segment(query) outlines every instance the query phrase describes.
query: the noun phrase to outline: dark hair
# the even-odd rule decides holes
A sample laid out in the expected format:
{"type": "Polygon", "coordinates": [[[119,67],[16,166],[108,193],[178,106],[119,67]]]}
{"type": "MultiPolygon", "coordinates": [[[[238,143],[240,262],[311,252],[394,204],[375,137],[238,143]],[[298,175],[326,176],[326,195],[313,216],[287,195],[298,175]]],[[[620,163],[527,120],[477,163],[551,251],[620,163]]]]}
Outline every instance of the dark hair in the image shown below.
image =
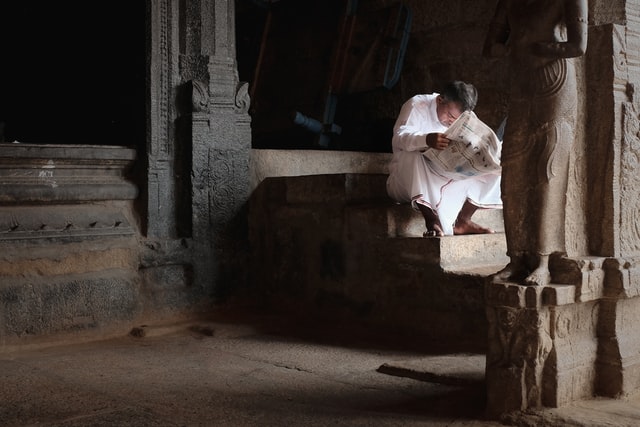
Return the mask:
{"type": "Polygon", "coordinates": [[[460,81],[452,81],[445,86],[441,95],[445,100],[450,102],[459,103],[461,106],[462,111],[473,110],[476,105],[478,96],[477,91],[474,85],[460,81]]]}

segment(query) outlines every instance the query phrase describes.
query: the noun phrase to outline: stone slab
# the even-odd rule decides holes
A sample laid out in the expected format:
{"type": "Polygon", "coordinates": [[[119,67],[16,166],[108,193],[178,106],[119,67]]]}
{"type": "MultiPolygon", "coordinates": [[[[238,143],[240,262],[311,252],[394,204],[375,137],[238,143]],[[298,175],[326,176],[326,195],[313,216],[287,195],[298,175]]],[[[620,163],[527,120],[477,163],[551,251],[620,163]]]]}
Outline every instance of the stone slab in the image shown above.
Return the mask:
{"type": "Polygon", "coordinates": [[[446,236],[440,239],[440,264],[445,271],[454,271],[468,269],[475,266],[490,265],[506,265],[509,260],[506,254],[506,241],[504,233],[497,233],[493,234],[472,235],[452,236],[446,236]]]}
{"type": "Polygon", "coordinates": [[[378,174],[388,174],[388,164],[391,159],[391,153],[374,153],[320,150],[266,150],[252,149],[250,161],[251,181],[250,185],[252,190],[258,186],[265,178],[272,177],[313,175],[351,173],[378,174]]]}

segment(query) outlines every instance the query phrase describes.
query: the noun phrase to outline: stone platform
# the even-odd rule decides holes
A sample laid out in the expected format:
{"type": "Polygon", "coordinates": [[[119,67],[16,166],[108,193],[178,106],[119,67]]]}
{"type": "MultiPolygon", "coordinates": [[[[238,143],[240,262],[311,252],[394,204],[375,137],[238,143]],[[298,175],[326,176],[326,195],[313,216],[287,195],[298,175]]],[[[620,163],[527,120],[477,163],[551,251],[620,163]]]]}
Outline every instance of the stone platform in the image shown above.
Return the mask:
{"type": "MultiPolygon", "coordinates": [[[[434,347],[467,350],[485,349],[487,332],[484,302],[484,284],[486,277],[502,268],[507,262],[504,234],[455,236],[439,238],[423,238],[424,222],[420,214],[407,205],[394,204],[386,195],[384,174],[327,174],[311,176],[268,178],[254,192],[250,205],[250,239],[253,251],[252,263],[257,292],[262,292],[268,304],[321,317],[366,323],[377,328],[390,329],[433,343],[434,347]]],[[[478,211],[477,221],[503,231],[501,210],[478,211]]]]}

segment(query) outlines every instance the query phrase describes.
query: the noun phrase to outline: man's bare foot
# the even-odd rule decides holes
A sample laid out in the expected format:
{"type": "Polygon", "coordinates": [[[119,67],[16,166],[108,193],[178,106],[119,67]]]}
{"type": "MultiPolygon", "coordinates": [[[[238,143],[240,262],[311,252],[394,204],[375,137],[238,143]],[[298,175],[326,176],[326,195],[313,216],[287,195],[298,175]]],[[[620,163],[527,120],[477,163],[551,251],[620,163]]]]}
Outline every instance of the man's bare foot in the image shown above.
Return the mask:
{"type": "Polygon", "coordinates": [[[550,273],[548,268],[542,266],[535,269],[524,281],[526,285],[533,286],[547,286],[550,282],[550,273]]]}
{"type": "Polygon", "coordinates": [[[442,237],[444,236],[444,232],[443,232],[439,223],[434,223],[430,225],[432,226],[427,226],[427,231],[423,232],[423,237],[442,237]]]}
{"type": "Polygon", "coordinates": [[[427,230],[423,235],[423,237],[440,237],[444,236],[444,234],[438,215],[429,207],[420,203],[417,204],[419,210],[422,214],[425,221],[425,225],[427,230]]]}
{"type": "Polygon", "coordinates": [[[492,234],[496,232],[489,228],[481,226],[473,221],[457,221],[454,227],[454,235],[477,234],[492,234]]]}

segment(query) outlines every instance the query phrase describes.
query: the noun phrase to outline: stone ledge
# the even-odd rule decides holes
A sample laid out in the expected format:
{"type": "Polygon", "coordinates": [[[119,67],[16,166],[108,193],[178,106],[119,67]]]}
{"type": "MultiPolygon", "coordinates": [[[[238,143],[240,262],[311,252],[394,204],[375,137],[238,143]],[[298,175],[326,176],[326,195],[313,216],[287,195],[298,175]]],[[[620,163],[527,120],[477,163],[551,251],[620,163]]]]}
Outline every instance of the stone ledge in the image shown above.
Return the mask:
{"type": "Polygon", "coordinates": [[[131,236],[137,233],[129,217],[129,206],[112,203],[104,204],[49,205],[29,206],[14,206],[0,207],[0,241],[31,240],[38,239],[76,241],[91,238],[121,236],[131,236]]]}
{"type": "Polygon", "coordinates": [[[0,202],[13,204],[46,202],[66,202],[100,200],[132,200],[138,195],[137,187],[127,179],[126,175],[132,166],[136,157],[136,151],[126,147],[81,145],[75,146],[24,144],[0,144],[0,202]]]}
{"type": "Polygon", "coordinates": [[[576,287],[572,285],[552,284],[545,286],[525,286],[517,283],[507,282],[488,282],[485,286],[485,299],[488,306],[500,306],[516,308],[538,308],[544,306],[556,306],[576,303],[575,291],[576,287]]]}

